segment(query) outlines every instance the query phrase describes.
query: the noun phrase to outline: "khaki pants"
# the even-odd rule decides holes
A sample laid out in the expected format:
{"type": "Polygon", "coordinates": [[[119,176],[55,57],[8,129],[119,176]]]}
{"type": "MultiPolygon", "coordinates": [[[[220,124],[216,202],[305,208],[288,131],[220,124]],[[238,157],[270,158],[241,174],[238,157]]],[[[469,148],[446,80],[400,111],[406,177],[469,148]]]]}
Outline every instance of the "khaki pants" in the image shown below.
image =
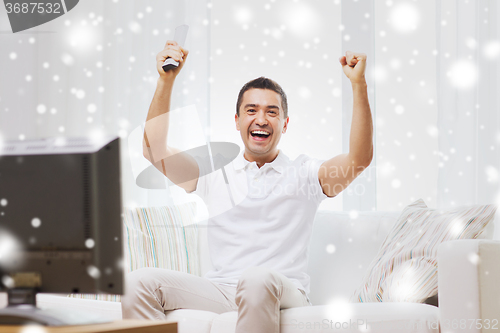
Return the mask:
{"type": "Polygon", "coordinates": [[[249,333],[253,332],[264,333],[280,333],[280,309],[305,306],[311,305],[304,292],[296,287],[287,277],[273,270],[262,267],[253,267],[244,271],[236,287],[214,283],[207,279],[190,274],[171,270],[156,268],[144,268],[129,273],[126,277],[125,295],[122,299],[122,311],[124,319],[154,319],[161,320],[165,318],[164,311],[182,308],[204,310],[219,313],[234,311],[238,311],[238,318],[236,326],[236,333],[249,333]]]}

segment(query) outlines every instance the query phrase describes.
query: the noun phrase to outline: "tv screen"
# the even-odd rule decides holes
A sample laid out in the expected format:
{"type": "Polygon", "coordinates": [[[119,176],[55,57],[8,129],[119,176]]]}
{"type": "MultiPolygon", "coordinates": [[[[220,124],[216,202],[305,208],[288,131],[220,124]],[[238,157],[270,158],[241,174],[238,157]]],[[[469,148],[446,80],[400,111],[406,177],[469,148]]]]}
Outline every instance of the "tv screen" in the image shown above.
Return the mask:
{"type": "Polygon", "coordinates": [[[20,141],[6,141],[0,151],[0,272],[2,289],[31,288],[37,292],[58,293],[102,293],[123,294],[122,237],[122,208],[120,162],[120,142],[118,138],[104,138],[97,140],[86,138],[52,138],[20,141]]]}

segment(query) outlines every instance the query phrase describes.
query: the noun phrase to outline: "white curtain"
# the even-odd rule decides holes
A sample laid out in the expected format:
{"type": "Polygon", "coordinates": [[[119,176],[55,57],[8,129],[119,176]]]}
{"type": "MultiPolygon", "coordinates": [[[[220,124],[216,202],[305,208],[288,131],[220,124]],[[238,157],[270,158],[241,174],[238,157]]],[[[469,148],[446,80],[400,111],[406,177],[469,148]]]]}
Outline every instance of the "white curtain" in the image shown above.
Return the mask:
{"type": "MultiPolygon", "coordinates": [[[[430,208],[445,209],[471,204],[483,204],[500,203],[500,94],[500,27],[497,22],[500,12],[500,4],[496,0],[384,1],[362,1],[344,0],[342,4],[342,22],[348,22],[342,32],[344,47],[354,45],[361,50],[367,50],[374,62],[369,64],[369,73],[374,79],[372,87],[374,91],[370,98],[375,127],[375,163],[370,168],[376,167],[376,188],[362,201],[352,199],[348,209],[370,210],[366,203],[376,202],[377,210],[400,210],[413,201],[422,197],[430,208]]],[[[343,145],[347,144],[348,123],[343,122],[343,145]]],[[[343,105],[347,105],[352,97],[343,92],[343,105]]],[[[349,112],[349,108],[343,108],[343,112],[349,112]]]]}
{"type": "MultiPolygon", "coordinates": [[[[346,1],[341,3],[341,25],[343,33],[341,41],[342,45],[341,51],[343,56],[346,51],[364,53],[367,55],[367,68],[373,69],[376,63],[375,44],[375,34],[374,27],[375,23],[374,12],[374,5],[372,1],[346,1]],[[355,36],[350,36],[353,31],[357,32],[355,36]],[[372,13],[372,15],[366,15],[366,13],[372,13]]],[[[350,211],[355,210],[360,211],[375,211],[377,208],[377,182],[376,171],[378,160],[374,157],[369,167],[349,185],[346,190],[342,192],[343,200],[343,211],[350,211]]],[[[352,87],[350,81],[344,77],[342,79],[342,141],[343,153],[349,152],[349,144],[353,114],[353,100],[352,87]]],[[[366,78],[368,90],[368,97],[370,102],[373,124],[377,114],[377,108],[374,104],[375,98],[375,88],[374,73],[372,70],[368,70],[366,74],[366,78]]],[[[374,156],[377,156],[377,151],[376,136],[374,136],[374,156]]]]}
{"type": "MultiPolygon", "coordinates": [[[[206,0],[169,1],[161,0],[110,1],[86,0],[79,2],[77,6],[62,17],[38,27],[15,34],[11,33],[6,13],[0,11],[0,42],[2,46],[0,52],[2,71],[0,82],[0,136],[3,140],[40,138],[58,136],[119,135],[122,139],[122,181],[125,205],[161,205],[185,200],[179,192],[172,194],[167,187],[162,190],[145,189],[136,185],[137,174],[144,165],[140,142],[141,136],[134,136],[144,121],[154,92],[158,75],[155,62],[155,55],[163,49],[167,39],[173,39],[175,26],[188,23],[190,29],[185,47],[190,50],[189,60],[177,79],[173,94],[172,110],[188,107],[197,114],[203,137],[208,126],[209,76],[209,11],[206,0]]],[[[186,148],[199,142],[200,134],[199,130],[194,133],[186,131],[176,137],[186,148]]]]}
{"type": "Polygon", "coordinates": [[[190,51],[188,62],[176,82],[172,110],[180,109],[179,117],[197,114],[198,129],[178,132],[177,141],[186,150],[204,141],[204,133],[212,141],[230,141],[241,144],[239,133],[234,130],[234,107],[238,91],[244,83],[260,75],[271,77],[282,84],[289,97],[290,115],[289,129],[280,146],[292,157],[305,153],[318,158],[327,158],[346,152],[352,118],[351,91],[336,60],[347,50],[368,53],[369,94],[375,129],[375,157],[369,169],[339,196],[323,203],[322,208],[340,210],[398,210],[421,197],[429,206],[443,209],[466,204],[498,202],[500,162],[499,74],[500,48],[499,6],[496,0],[357,1],[349,0],[327,2],[241,2],[189,0],[179,2],[161,0],[113,1],[85,0],[65,15],[44,25],[16,34],[11,34],[5,10],[0,12],[2,75],[0,79],[0,137],[6,139],[105,134],[122,136],[124,162],[122,169],[126,205],[153,205],[190,200],[179,189],[149,190],[136,186],[135,177],[146,166],[140,152],[127,146],[140,141],[140,126],[144,122],[156,84],[155,55],[172,36],[176,25],[190,24],[186,46],[190,51]]]}
{"type": "Polygon", "coordinates": [[[437,36],[438,64],[437,79],[439,114],[438,122],[439,136],[439,148],[442,166],[439,170],[438,195],[438,205],[446,209],[457,205],[499,203],[500,137],[500,27],[498,20],[500,13],[500,4],[494,0],[458,1],[442,0],[437,2],[436,28],[437,36]]]}

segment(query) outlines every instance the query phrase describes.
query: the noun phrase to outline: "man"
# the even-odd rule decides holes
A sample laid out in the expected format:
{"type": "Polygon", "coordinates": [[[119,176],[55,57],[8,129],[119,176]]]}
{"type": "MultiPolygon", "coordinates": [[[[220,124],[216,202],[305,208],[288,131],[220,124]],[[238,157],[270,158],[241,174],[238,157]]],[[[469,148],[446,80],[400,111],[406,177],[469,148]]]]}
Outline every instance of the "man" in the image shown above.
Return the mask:
{"type": "Polygon", "coordinates": [[[163,319],[165,310],[184,308],[206,310],[216,312],[239,311],[235,332],[279,332],[280,309],[311,305],[307,296],[309,289],[309,276],[305,273],[307,266],[307,249],[315,213],[320,202],[327,197],[335,197],[346,187],[370,164],[373,154],[372,138],[373,132],[365,78],[366,55],[348,52],[339,59],[345,74],[352,83],[354,100],[349,152],[322,162],[302,154],[293,162],[276,147],[288,127],[288,107],[285,93],[275,81],[261,77],[245,84],[238,97],[235,124],[241,135],[245,148],[229,165],[213,172],[200,160],[167,145],[168,115],[171,94],[175,78],[183,67],[189,52],[172,41],[168,41],[164,49],[157,56],[157,68],[160,76],[147,118],[144,140],[144,155],[167,177],[187,192],[199,195],[207,205],[210,215],[207,233],[213,269],[202,278],[186,273],[155,268],[146,268],[135,271],[127,276],[126,294],[122,302],[124,318],[163,319]],[[168,56],[181,63],[178,68],[164,72],[161,66],[168,56]]]}

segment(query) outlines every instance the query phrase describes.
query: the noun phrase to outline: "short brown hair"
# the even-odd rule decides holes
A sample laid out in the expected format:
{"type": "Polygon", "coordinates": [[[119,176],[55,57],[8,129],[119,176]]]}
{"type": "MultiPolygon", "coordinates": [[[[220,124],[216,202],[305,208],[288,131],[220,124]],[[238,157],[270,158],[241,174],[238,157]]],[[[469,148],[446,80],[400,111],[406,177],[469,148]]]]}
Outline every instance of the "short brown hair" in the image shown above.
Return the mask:
{"type": "Polygon", "coordinates": [[[285,93],[281,86],[276,82],[268,78],[262,77],[257,78],[246,83],[241,89],[239,93],[236,108],[236,113],[239,117],[239,109],[243,100],[243,96],[246,91],[250,89],[266,89],[271,90],[277,93],[281,96],[281,106],[284,112],[284,118],[286,119],[288,116],[288,111],[287,98],[285,93]]]}

